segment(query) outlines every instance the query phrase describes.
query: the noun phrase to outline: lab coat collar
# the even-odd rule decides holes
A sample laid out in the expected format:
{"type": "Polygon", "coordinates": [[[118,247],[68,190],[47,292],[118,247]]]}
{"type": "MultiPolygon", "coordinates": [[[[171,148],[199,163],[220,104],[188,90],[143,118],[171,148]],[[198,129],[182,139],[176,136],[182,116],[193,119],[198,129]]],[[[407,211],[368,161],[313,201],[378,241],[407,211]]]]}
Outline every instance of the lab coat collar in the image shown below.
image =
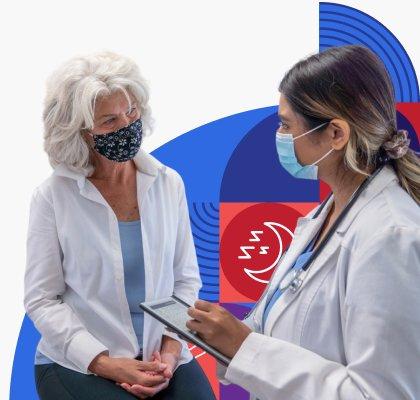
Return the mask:
{"type": "MultiPolygon", "coordinates": [[[[155,177],[160,173],[158,172],[165,172],[166,166],[159,161],[154,157],[141,148],[140,148],[138,152],[133,159],[137,169],[139,172],[150,176],[155,177]]],[[[76,180],[79,188],[81,190],[85,187],[87,175],[73,170],[64,163],[60,163],[54,170],[53,175],[58,176],[62,176],[70,178],[76,180]]]]}
{"type": "Polygon", "coordinates": [[[387,164],[383,168],[373,180],[369,184],[362,193],[353,205],[350,211],[337,228],[336,232],[341,234],[345,233],[351,224],[362,209],[387,186],[393,182],[398,182],[398,177],[395,171],[391,165],[387,164]]]}
{"type": "MultiPolygon", "coordinates": [[[[337,228],[336,232],[341,233],[345,233],[354,219],[364,206],[385,188],[389,184],[394,181],[398,181],[398,177],[392,166],[388,164],[384,166],[384,167],[365,189],[353,205],[349,213],[337,228]]],[[[331,195],[322,211],[315,217],[315,215],[321,205],[320,205],[313,210],[306,216],[298,218],[295,230],[295,234],[299,234],[302,230],[308,230],[311,225],[319,225],[313,220],[324,221],[325,215],[329,210],[334,200],[334,195],[331,195]]]]}

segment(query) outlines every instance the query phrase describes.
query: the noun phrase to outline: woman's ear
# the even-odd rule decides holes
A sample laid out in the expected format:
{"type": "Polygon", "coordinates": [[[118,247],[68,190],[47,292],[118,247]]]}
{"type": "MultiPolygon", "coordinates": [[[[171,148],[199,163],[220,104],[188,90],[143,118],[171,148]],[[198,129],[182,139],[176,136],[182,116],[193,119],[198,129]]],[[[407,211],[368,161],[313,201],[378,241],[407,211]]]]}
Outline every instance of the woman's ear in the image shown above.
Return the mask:
{"type": "Polygon", "coordinates": [[[327,129],[329,135],[331,139],[331,146],[336,150],[340,150],[344,148],[349,141],[350,133],[350,127],[347,121],[340,119],[332,119],[327,129]]]}
{"type": "Polygon", "coordinates": [[[82,137],[89,147],[90,148],[92,148],[94,145],[94,141],[91,135],[91,130],[86,128],[82,128],[80,131],[82,137]]]}

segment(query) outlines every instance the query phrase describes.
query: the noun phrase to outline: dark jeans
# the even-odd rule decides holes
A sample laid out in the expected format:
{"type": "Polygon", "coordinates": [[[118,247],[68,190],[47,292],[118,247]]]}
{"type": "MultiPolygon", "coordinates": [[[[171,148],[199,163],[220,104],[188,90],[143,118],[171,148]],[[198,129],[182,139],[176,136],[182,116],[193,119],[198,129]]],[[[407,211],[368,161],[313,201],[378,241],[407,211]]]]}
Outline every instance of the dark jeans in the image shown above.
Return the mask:
{"type": "MultiPolygon", "coordinates": [[[[133,400],[138,398],[119,386],[113,381],[98,376],[83,374],[61,366],[56,363],[35,365],[35,376],[37,392],[41,400],[133,400]]],[[[190,400],[215,400],[215,396],[208,380],[197,361],[193,360],[178,367],[170,381],[168,387],[161,391],[151,398],[158,400],[170,400],[175,399],[190,400]]]]}

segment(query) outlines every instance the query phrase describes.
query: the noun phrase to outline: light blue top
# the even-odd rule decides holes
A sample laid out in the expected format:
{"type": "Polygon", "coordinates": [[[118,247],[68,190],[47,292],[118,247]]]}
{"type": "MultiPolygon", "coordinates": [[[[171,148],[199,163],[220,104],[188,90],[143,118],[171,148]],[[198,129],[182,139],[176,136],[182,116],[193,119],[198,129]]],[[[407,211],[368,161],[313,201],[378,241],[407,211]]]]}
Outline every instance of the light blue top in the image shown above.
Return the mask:
{"type": "MultiPolygon", "coordinates": [[[[299,256],[296,260],[294,264],[290,269],[294,269],[298,270],[300,268],[304,265],[311,255],[313,251],[313,247],[319,234],[321,230],[318,231],[318,232],[305,249],[299,256]]],[[[281,296],[283,292],[282,293],[278,284],[275,292],[272,295],[270,299],[266,304],[266,306],[264,310],[262,322],[262,326],[264,327],[267,317],[269,313],[273,306],[276,302],[281,296]]]]}
{"type": "Polygon", "coordinates": [[[126,295],[131,315],[133,326],[141,350],[143,346],[143,332],[144,312],[140,309],[139,304],[145,301],[145,281],[144,260],[140,220],[125,222],[119,221],[120,236],[124,267],[124,279],[126,295]]]}
{"type": "MultiPolygon", "coordinates": [[[[136,334],[140,349],[142,349],[143,339],[143,332],[144,312],[140,309],[139,304],[145,300],[145,283],[144,262],[140,219],[133,221],[118,221],[119,230],[124,269],[124,279],[126,295],[131,315],[134,330],[136,334]]],[[[35,355],[35,364],[43,364],[52,363],[53,361],[41,353],[37,351],[35,355]]]]}

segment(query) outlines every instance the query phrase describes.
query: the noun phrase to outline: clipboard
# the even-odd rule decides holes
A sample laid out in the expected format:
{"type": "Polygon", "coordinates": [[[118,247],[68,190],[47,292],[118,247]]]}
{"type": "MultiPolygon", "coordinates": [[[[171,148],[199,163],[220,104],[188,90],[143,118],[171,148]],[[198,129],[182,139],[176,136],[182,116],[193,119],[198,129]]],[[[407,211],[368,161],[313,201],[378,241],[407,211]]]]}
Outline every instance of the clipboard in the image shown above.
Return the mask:
{"type": "Polygon", "coordinates": [[[209,345],[194,332],[188,329],[185,324],[188,320],[193,319],[187,314],[187,310],[190,306],[190,305],[174,295],[170,297],[164,298],[157,300],[142,302],[139,306],[141,309],[159,321],[182,338],[196,345],[214,357],[225,366],[229,365],[231,359],[209,345]]]}

